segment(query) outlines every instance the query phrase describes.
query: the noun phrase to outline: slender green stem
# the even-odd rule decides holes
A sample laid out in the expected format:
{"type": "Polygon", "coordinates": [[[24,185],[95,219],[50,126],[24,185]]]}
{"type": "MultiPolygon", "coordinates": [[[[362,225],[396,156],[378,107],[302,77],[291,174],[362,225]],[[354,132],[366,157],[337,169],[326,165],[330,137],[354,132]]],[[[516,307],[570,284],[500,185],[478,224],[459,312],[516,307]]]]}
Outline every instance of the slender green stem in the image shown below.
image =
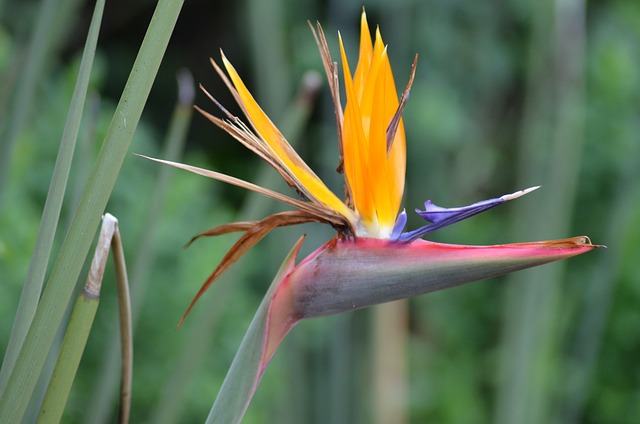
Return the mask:
{"type": "Polygon", "coordinates": [[[0,393],[3,392],[34,316],[40,296],[59,218],[79,129],[87,92],[91,70],[95,53],[105,0],[99,0],[96,5],[83,54],[76,84],[73,94],[69,111],[43,212],[42,218],[30,264],[27,273],[11,334],[0,372],[0,393]]]}
{"type": "Polygon", "coordinates": [[[160,0],[158,4],[109,128],[70,229],[64,241],[50,276],[34,319],[3,396],[0,400],[0,422],[20,422],[41,371],[55,335],[55,331],[60,324],[65,307],[69,301],[76,281],[79,275],[93,238],[127,152],[183,3],[178,0],[160,0]]]}
{"type": "MultiPolygon", "coordinates": [[[[131,395],[133,364],[133,342],[132,319],[130,293],[124,251],[120,233],[117,226],[111,242],[111,247],[113,252],[118,296],[119,309],[121,360],[120,408],[119,409],[119,424],[128,424],[131,407],[131,395]]],[[[109,214],[106,214],[105,219],[113,217],[109,214]]]]}
{"type": "MultiPolygon", "coordinates": [[[[149,279],[148,274],[152,268],[153,258],[152,252],[155,244],[156,233],[166,198],[172,171],[169,167],[161,167],[149,205],[149,212],[135,259],[135,266],[132,273],[132,279],[135,283],[132,294],[136,316],[134,316],[134,324],[138,321],[138,313],[141,309],[149,279]]],[[[195,95],[193,78],[189,72],[183,70],[177,75],[178,89],[178,99],[169,125],[163,152],[163,156],[178,160],[182,155],[193,113],[193,103],[195,95]]]]}
{"type": "Polygon", "coordinates": [[[126,424],[129,420],[133,357],[131,325],[131,311],[129,299],[129,288],[123,249],[116,218],[107,213],[103,220],[103,224],[90,270],[83,290],[80,294],[74,307],[52,378],[47,390],[38,419],[38,424],[58,423],[61,419],[95,316],[99,301],[103,279],[110,248],[113,252],[120,312],[120,318],[122,361],[121,384],[121,410],[119,423],[126,424]]]}
{"type": "Polygon", "coordinates": [[[590,273],[586,287],[585,302],[572,344],[572,353],[563,369],[563,373],[567,388],[565,401],[559,422],[566,424],[576,424],[585,420],[585,408],[591,391],[594,387],[596,364],[604,342],[607,320],[610,316],[616,290],[622,279],[620,275],[623,268],[625,240],[629,238],[629,228],[633,227],[635,219],[636,205],[640,204],[640,188],[637,183],[640,179],[640,145],[636,144],[629,154],[630,159],[619,172],[615,195],[609,209],[609,217],[603,237],[610,247],[607,254],[599,257],[597,265],[593,267],[594,272],[590,273]]]}
{"type": "Polygon", "coordinates": [[[261,99],[261,104],[274,116],[282,114],[292,94],[291,90],[290,59],[286,51],[286,43],[285,2],[281,0],[274,0],[267,2],[260,0],[249,0],[245,9],[246,13],[247,31],[250,38],[250,51],[252,58],[253,76],[256,81],[256,96],[261,99]]]}
{"type": "Polygon", "coordinates": [[[111,241],[117,228],[117,221],[108,215],[105,217],[90,270],[83,290],[78,298],[74,307],[55,368],[42,405],[38,419],[38,424],[59,423],[86,344],[99,303],[100,292],[111,241]]]}
{"type": "Polygon", "coordinates": [[[372,375],[373,381],[373,422],[381,424],[390,423],[402,424],[408,422],[408,375],[407,377],[409,303],[407,299],[396,301],[376,306],[373,311],[372,375]]]}
{"type": "MultiPolygon", "coordinates": [[[[534,178],[544,186],[539,203],[551,206],[543,213],[517,209],[520,225],[519,234],[524,237],[547,237],[551,234],[565,234],[570,226],[573,211],[584,140],[584,79],[585,17],[584,2],[578,0],[566,2],[552,1],[535,8],[538,15],[543,7],[551,16],[539,15],[535,23],[539,37],[554,36],[544,42],[534,40],[531,53],[536,62],[548,54],[555,59],[553,69],[544,69],[541,63],[531,69],[530,102],[523,139],[521,177],[530,181],[534,178]],[[552,140],[548,146],[542,145],[544,138],[552,140]],[[555,23],[555,27],[549,28],[549,22],[555,23]]],[[[533,272],[514,275],[508,285],[504,317],[505,327],[502,372],[504,379],[499,391],[496,423],[529,423],[550,422],[553,411],[553,394],[559,383],[559,344],[562,337],[560,325],[561,311],[570,308],[569,300],[562,299],[562,282],[564,278],[565,264],[556,264],[533,272]]]]}

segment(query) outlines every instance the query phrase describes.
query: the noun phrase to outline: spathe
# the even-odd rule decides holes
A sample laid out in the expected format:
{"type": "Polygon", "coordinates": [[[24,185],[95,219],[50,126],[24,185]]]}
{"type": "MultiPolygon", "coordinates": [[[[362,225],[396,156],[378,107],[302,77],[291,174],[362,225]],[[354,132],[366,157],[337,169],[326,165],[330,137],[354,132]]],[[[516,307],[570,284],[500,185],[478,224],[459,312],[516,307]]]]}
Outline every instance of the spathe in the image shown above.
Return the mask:
{"type": "Polygon", "coordinates": [[[291,329],[302,319],[335,314],[377,304],[427,293],[575,256],[601,246],[593,245],[587,236],[558,240],[490,246],[471,246],[444,244],[418,240],[408,243],[397,243],[375,239],[332,239],[295,266],[295,260],[303,239],[299,240],[285,260],[252,321],[208,417],[207,423],[236,423],[241,421],[266,367],[281,342],[291,329]]]}

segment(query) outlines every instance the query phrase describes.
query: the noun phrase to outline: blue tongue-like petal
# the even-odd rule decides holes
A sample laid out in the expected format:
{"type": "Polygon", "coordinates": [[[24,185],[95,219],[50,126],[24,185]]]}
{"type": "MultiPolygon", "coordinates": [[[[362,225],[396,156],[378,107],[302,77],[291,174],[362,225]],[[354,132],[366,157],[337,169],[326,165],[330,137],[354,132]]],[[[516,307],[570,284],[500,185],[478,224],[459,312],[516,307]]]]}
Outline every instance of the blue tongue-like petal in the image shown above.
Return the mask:
{"type": "Polygon", "coordinates": [[[405,242],[412,241],[419,238],[428,233],[460,221],[485,211],[507,201],[515,199],[531,192],[541,187],[537,186],[495,198],[482,201],[463,207],[449,208],[444,208],[436,205],[430,200],[425,201],[425,211],[416,209],[416,212],[423,218],[431,223],[413,231],[402,233],[397,240],[405,242]]]}
{"type": "Polygon", "coordinates": [[[404,209],[398,216],[393,228],[390,238],[391,241],[398,241],[400,238],[407,221],[407,214],[404,209]]]}

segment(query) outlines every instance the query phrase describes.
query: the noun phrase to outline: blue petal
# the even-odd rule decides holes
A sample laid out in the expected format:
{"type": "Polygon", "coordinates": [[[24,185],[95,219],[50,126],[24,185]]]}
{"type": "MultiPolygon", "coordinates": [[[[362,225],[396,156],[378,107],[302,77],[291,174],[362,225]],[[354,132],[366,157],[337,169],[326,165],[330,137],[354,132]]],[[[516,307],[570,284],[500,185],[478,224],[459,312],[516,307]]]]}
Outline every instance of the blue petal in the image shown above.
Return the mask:
{"type": "MultiPolygon", "coordinates": [[[[447,208],[439,207],[429,200],[425,201],[425,211],[416,209],[416,212],[423,218],[431,223],[413,231],[402,233],[397,240],[407,242],[417,239],[428,233],[452,224],[480,213],[507,201],[512,200],[537,189],[540,186],[537,186],[499,197],[482,201],[463,207],[447,208]]],[[[393,228],[395,233],[396,227],[393,228]]]]}
{"type": "Polygon", "coordinates": [[[407,221],[407,214],[404,209],[398,216],[393,228],[390,238],[391,241],[398,241],[400,238],[407,221]]]}

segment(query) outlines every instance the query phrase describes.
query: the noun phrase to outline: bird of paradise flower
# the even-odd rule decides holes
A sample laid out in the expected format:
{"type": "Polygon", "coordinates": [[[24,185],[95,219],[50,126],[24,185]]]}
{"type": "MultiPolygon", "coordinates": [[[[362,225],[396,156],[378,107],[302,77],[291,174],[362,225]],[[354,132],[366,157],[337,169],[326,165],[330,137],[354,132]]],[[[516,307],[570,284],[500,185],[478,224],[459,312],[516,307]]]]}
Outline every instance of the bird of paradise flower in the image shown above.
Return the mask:
{"type": "Polygon", "coordinates": [[[297,210],[277,213],[255,222],[238,222],[221,225],[194,237],[213,236],[239,231],[244,232],[204,283],[182,318],[181,323],[200,297],[220,275],[274,228],[309,222],[327,223],[337,230],[338,235],[297,265],[294,261],[303,239],[296,244],[283,264],[249,329],[212,409],[208,422],[238,422],[243,415],[267,364],[285,335],[300,319],[332,314],[442,289],[542,264],[580,254],[597,247],[585,236],[550,241],[492,246],[468,246],[434,243],[420,239],[426,234],[517,198],[538,188],[534,187],[462,207],[442,208],[428,200],[423,210],[415,211],[429,223],[412,231],[405,231],[407,213],[400,209],[403,195],[406,163],[405,131],[402,117],[415,75],[417,56],[414,60],[408,82],[399,100],[385,44],[377,27],[373,41],[364,10],[362,10],[359,57],[356,69],[352,75],[340,35],[340,51],[346,97],[344,110],[340,98],[338,65],[332,59],[322,27],[309,24],[321,53],[335,109],[340,157],[338,169],[345,177],[345,200],[340,200],[305,163],[259,106],[232,65],[222,53],[222,62],[227,74],[212,58],[211,63],[232,94],[250,123],[250,127],[223,107],[204,89],[205,94],[227,115],[225,120],[197,108],[202,114],[272,166],[303,199],[294,198],[221,173],[174,162],[154,160],[257,192],[292,206],[297,210]]]}

